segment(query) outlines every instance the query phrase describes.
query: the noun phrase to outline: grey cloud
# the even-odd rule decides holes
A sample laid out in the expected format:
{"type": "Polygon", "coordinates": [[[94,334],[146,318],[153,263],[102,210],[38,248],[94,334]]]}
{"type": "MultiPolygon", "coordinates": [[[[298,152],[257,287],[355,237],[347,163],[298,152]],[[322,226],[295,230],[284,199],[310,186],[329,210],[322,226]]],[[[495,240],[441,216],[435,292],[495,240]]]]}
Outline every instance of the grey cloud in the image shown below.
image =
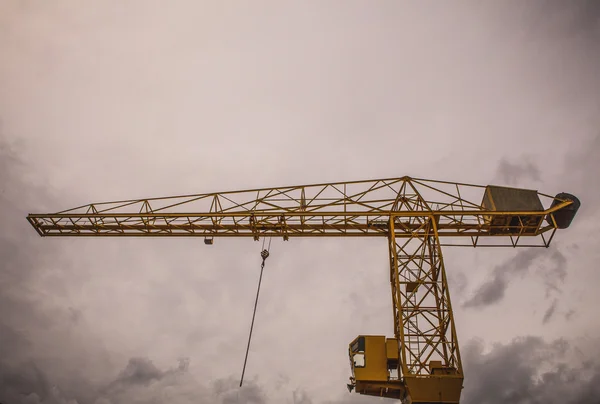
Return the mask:
{"type": "Polygon", "coordinates": [[[81,311],[81,310],[71,307],[68,308],[69,312],[69,316],[71,320],[75,325],[79,323],[81,320],[83,315],[81,311]]]}
{"type": "Polygon", "coordinates": [[[551,305],[546,311],[543,317],[542,322],[544,324],[548,323],[555,313],[558,300],[556,299],[555,298],[551,305]]]}
{"type": "Polygon", "coordinates": [[[564,282],[567,275],[567,259],[560,251],[556,249],[550,252],[546,251],[546,255],[545,257],[550,263],[550,265],[545,265],[540,267],[537,272],[539,274],[544,278],[544,284],[545,282],[547,296],[549,296],[552,291],[560,291],[560,284],[564,282]]]}
{"type": "Polygon", "coordinates": [[[124,384],[146,384],[154,380],[160,380],[164,375],[151,361],[145,358],[131,358],[125,369],[120,373],[115,383],[124,384]]]}
{"type": "Polygon", "coordinates": [[[528,159],[514,163],[512,163],[505,159],[502,159],[499,164],[497,170],[497,176],[501,183],[512,186],[516,186],[523,182],[531,180],[534,181],[541,181],[541,172],[538,166],[528,159]]]}
{"type": "Polygon", "coordinates": [[[305,391],[301,390],[297,390],[293,391],[293,404],[313,404],[313,400],[310,397],[305,391]]]}
{"type": "Polygon", "coordinates": [[[213,389],[217,398],[223,404],[239,404],[243,403],[256,404],[262,404],[267,402],[266,396],[260,387],[255,382],[246,382],[244,386],[239,387],[239,381],[233,378],[229,378],[224,380],[219,380],[215,382],[213,389]]]}
{"type": "MultiPolygon", "coordinates": [[[[482,342],[473,341],[465,345],[463,356],[467,377],[463,394],[464,403],[496,404],[509,402],[513,404],[550,403],[597,403],[600,396],[600,363],[588,361],[576,366],[569,364],[567,353],[573,348],[563,339],[549,343],[538,337],[520,337],[505,345],[497,345],[489,352],[485,352],[482,342]]],[[[106,389],[90,400],[78,401],[66,395],[58,386],[50,384],[45,375],[32,365],[24,376],[31,379],[27,385],[36,384],[38,389],[13,397],[11,403],[95,404],[164,403],[266,404],[271,403],[262,388],[253,381],[249,381],[244,388],[239,389],[234,378],[216,380],[208,386],[204,386],[184,371],[173,369],[162,371],[145,358],[132,358],[112,383],[120,383],[121,389],[106,389]]],[[[293,391],[292,404],[305,404],[324,403],[328,404],[371,403],[380,402],[378,398],[349,394],[334,401],[317,401],[304,391],[293,391]]],[[[19,385],[18,381],[12,381],[13,385],[19,385]]]]}
{"type": "Polygon", "coordinates": [[[463,272],[458,270],[453,270],[451,274],[448,274],[448,285],[451,291],[453,296],[463,296],[464,292],[468,285],[468,279],[467,275],[463,272]]]}
{"type": "Polygon", "coordinates": [[[23,232],[15,224],[16,216],[20,216],[17,207],[18,201],[24,197],[26,187],[18,182],[18,173],[21,164],[16,154],[0,132],[0,220],[3,224],[3,230],[0,234],[0,267],[2,275],[0,287],[0,400],[7,402],[13,401],[16,395],[30,394],[36,391],[43,396],[47,395],[48,388],[46,380],[35,364],[23,362],[32,345],[28,338],[18,326],[25,319],[35,320],[39,317],[25,295],[27,282],[32,264],[31,259],[22,249],[23,232]]]}
{"type": "Polygon", "coordinates": [[[546,289],[546,297],[550,296],[552,292],[560,292],[560,284],[564,281],[567,274],[567,261],[564,255],[560,251],[556,250],[549,251],[545,249],[538,248],[522,249],[513,257],[501,264],[495,267],[491,274],[491,278],[479,287],[471,298],[464,303],[463,307],[483,307],[500,302],[503,298],[511,277],[518,276],[522,276],[529,273],[534,263],[539,260],[544,264],[537,267],[535,274],[542,278],[546,289]]]}
{"type": "Polygon", "coordinates": [[[28,362],[20,365],[18,369],[10,369],[5,366],[2,373],[2,390],[7,390],[10,388],[12,396],[3,399],[6,401],[14,400],[17,395],[26,396],[33,394],[39,397],[44,398],[48,396],[51,388],[46,376],[33,362],[28,362]]]}
{"type": "Polygon", "coordinates": [[[538,249],[521,250],[512,258],[494,268],[491,279],[478,288],[473,297],[464,303],[463,307],[476,307],[487,306],[500,301],[504,296],[505,291],[508,285],[508,278],[512,275],[521,274],[527,271],[535,259],[543,252],[538,249]]]}
{"type": "MultiPolygon", "coordinates": [[[[89,397],[93,390],[89,390],[85,392],[80,391],[76,393],[63,391],[60,387],[53,382],[46,372],[44,372],[32,359],[9,368],[6,363],[2,363],[0,369],[0,402],[6,403],[25,404],[78,404],[90,401],[81,401],[82,398],[89,397]]],[[[84,383],[78,387],[85,389],[90,388],[84,383]]]]}
{"type": "Polygon", "coordinates": [[[480,287],[472,298],[465,302],[463,306],[466,307],[474,307],[490,305],[499,301],[503,298],[508,284],[508,282],[504,274],[500,274],[494,273],[493,279],[489,280],[480,287]]]}
{"type": "Polygon", "coordinates": [[[54,264],[66,269],[64,277],[68,276],[68,265],[57,258],[55,247],[47,243],[41,243],[24,219],[27,207],[41,200],[47,202],[52,199],[50,193],[30,181],[28,168],[19,155],[20,146],[9,141],[0,132],[0,222],[3,230],[0,237],[0,402],[11,403],[29,402],[66,403],[65,395],[81,400],[89,396],[91,390],[83,379],[85,372],[77,371],[93,360],[95,369],[101,370],[106,366],[104,352],[99,346],[93,346],[94,339],[80,327],[83,315],[79,309],[54,303],[52,298],[60,296],[60,282],[44,284],[44,290],[39,290],[36,284],[50,265],[54,264]],[[40,345],[47,347],[48,352],[39,352],[40,345]],[[64,384],[64,392],[54,385],[64,384]]]}
{"type": "Polygon", "coordinates": [[[173,403],[177,404],[192,403],[238,404],[246,403],[251,404],[267,404],[267,398],[262,388],[252,380],[246,381],[243,387],[239,388],[239,380],[232,378],[218,379],[206,384],[200,382],[189,374],[187,370],[180,367],[163,371],[159,370],[148,358],[131,358],[126,367],[110,385],[102,391],[94,401],[95,404],[123,404],[135,402],[144,403],[173,403]]]}
{"type": "Polygon", "coordinates": [[[1,357],[6,358],[10,356],[8,355],[22,354],[31,348],[32,345],[23,334],[23,333],[8,326],[6,324],[0,323],[0,341],[3,341],[0,345],[0,353],[1,357]]]}
{"type": "Polygon", "coordinates": [[[525,404],[559,403],[563,404],[590,403],[600,403],[600,362],[591,362],[573,365],[568,362],[566,353],[572,349],[565,341],[559,340],[549,343],[538,337],[521,337],[508,344],[495,346],[489,353],[484,353],[483,344],[479,342],[472,342],[463,348],[463,360],[465,364],[465,388],[463,394],[465,404],[494,404],[498,403],[525,404]]]}
{"type": "Polygon", "coordinates": [[[43,403],[48,404],[97,404],[164,403],[185,404],[189,403],[214,404],[267,404],[267,398],[261,387],[253,381],[247,381],[242,389],[237,386],[238,381],[232,378],[216,380],[205,385],[192,377],[187,371],[180,368],[165,370],[160,370],[148,358],[131,358],[125,367],[112,382],[105,386],[83,386],[88,391],[75,393],[61,385],[53,383],[48,376],[33,362],[18,367],[11,372],[3,371],[0,401],[15,404],[43,403]]]}
{"type": "Polygon", "coordinates": [[[598,2],[593,0],[578,0],[571,2],[566,2],[559,0],[544,0],[541,4],[544,8],[543,13],[539,11],[529,18],[530,26],[531,31],[544,36],[549,39],[554,39],[569,36],[576,36],[586,37],[592,39],[598,34],[598,21],[600,18],[600,8],[598,2]]]}

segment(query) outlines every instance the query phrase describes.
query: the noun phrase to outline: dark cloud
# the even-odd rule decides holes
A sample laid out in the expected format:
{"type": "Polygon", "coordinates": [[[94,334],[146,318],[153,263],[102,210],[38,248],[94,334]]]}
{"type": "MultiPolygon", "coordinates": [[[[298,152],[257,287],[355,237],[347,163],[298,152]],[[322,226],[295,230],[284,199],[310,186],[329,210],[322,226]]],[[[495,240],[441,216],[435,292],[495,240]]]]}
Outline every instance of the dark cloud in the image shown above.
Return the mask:
{"type": "Polygon", "coordinates": [[[293,404],[313,404],[313,400],[310,397],[305,391],[301,390],[297,390],[293,391],[293,404]]]}
{"type": "Polygon", "coordinates": [[[229,378],[224,380],[219,380],[214,383],[213,390],[218,401],[223,404],[240,404],[244,403],[255,404],[262,404],[268,402],[265,394],[257,384],[252,382],[248,383],[246,382],[240,389],[238,380],[233,378],[229,378]]]}
{"type": "MultiPolygon", "coordinates": [[[[491,351],[485,353],[483,344],[479,341],[469,342],[462,351],[466,377],[463,398],[464,404],[479,403],[484,404],[509,403],[513,404],[560,403],[568,404],[589,403],[600,403],[600,364],[592,361],[572,365],[569,354],[574,350],[564,339],[549,343],[538,337],[520,337],[505,345],[495,345],[491,351]]],[[[249,381],[240,390],[237,380],[230,378],[217,380],[205,386],[180,369],[159,370],[148,358],[132,358],[107,389],[101,389],[96,395],[83,400],[76,400],[69,396],[58,386],[51,384],[46,376],[33,364],[7,379],[17,393],[4,399],[16,404],[25,403],[82,404],[169,403],[262,404],[273,403],[266,395],[262,388],[253,381],[249,381]]],[[[304,391],[297,390],[292,393],[292,404],[362,404],[380,402],[378,398],[349,393],[335,401],[317,401],[304,391]]]]}
{"type": "Polygon", "coordinates": [[[27,282],[33,274],[31,270],[33,265],[32,257],[25,253],[24,246],[31,237],[27,237],[22,226],[17,225],[16,221],[23,218],[17,206],[27,197],[27,187],[19,181],[22,164],[13,148],[0,133],[0,222],[4,228],[0,235],[0,313],[0,401],[15,402],[15,397],[28,395],[35,392],[43,397],[47,395],[49,390],[48,383],[43,374],[35,364],[26,360],[27,356],[33,345],[26,334],[27,330],[23,325],[43,319],[33,306],[28,295],[27,282]]]}
{"type": "Polygon", "coordinates": [[[29,361],[29,362],[21,364],[18,369],[4,369],[2,380],[3,380],[3,389],[10,387],[12,397],[4,398],[4,400],[8,402],[13,400],[18,396],[27,396],[34,394],[42,398],[49,396],[51,390],[51,386],[46,376],[33,362],[29,361]]]}
{"type": "Polygon", "coordinates": [[[495,346],[490,352],[484,352],[483,344],[479,342],[468,343],[463,350],[463,360],[465,364],[465,387],[463,394],[464,404],[498,404],[503,403],[519,404],[556,403],[567,404],[588,403],[592,404],[600,403],[600,362],[585,362],[572,365],[568,359],[568,353],[573,350],[565,341],[559,340],[549,343],[538,337],[521,337],[508,344],[495,346]]]}
{"type": "Polygon", "coordinates": [[[528,249],[519,250],[516,255],[503,263],[495,267],[491,274],[491,278],[479,287],[471,298],[464,303],[463,307],[484,307],[502,301],[510,279],[516,276],[523,276],[530,272],[535,263],[539,262],[543,263],[535,273],[543,279],[546,290],[547,297],[553,292],[560,291],[559,286],[564,280],[566,276],[566,259],[562,253],[556,249],[551,251],[539,248],[532,248],[528,249]]]}
{"type": "Polygon", "coordinates": [[[246,381],[243,387],[239,388],[239,380],[232,378],[218,379],[204,383],[199,381],[190,375],[188,371],[189,362],[184,361],[185,366],[179,365],[176,369],[160,370],[148,358],[132,358],[124,369],[110,385],[102,389],[99,395],[92,402],[96,404],[157,403],[171,403],[178,404],[191,403],[240,404],[244,403],[253,404],[263,404],[267,403],[266,395],[261,387],[252,380],[246,381]]]}
{"type": "MultiPolygon", "coordinates": [[[[184,369],[180,367],[163,371],[159,369],[148,358],[131,358],[123,370],[106,386],[93,386],[86,384],[82,386],[79,392],[73,392],[73,389],[52,382],[50,377],[33,362],[22,364],[13,369],[3,369],[0,387],[2,389],[1,402],[16,404],[42,403],[47,404],[128,404],[132,403],[181,404],[193,403],[204,404],[267,404],[267,398],[261,387],[253,381],[247,381],[243,387],[239,389],[238,382],[232,378],[220,379],[204,384],[195,379],[184,369]]],[[[298,403],[307,404],[306,400],[298,403]]]]}
{"type": "Polygon", "coordinates": [[[560,291],[560,285],[564,282],[567,275],[567,258],[558,250],[556,249],[550,252],[546,251],[547,255],[545,257],[552,265],[545,265],[538,270],[538,274],[543,276],[546,288],[547,296],[553,291],[560,291]]]}
{"type": "Polygon", "coordinates": [[[164,375],[151,361],[145,358],[131,358],[125,369],[121,372],[117,378],[116,383],[121,384],[147,384],[154,380],[160,380],[164,375]]]}
{"type": "Polygon", "coordinates": [[[500,301],[503,297],[508,284],[505,274],[500,274],[494,273],[493,278],[482,285],[471,299],[465,302],[463,306],[468,307],[487,306],[500,301]]]}
{"type": "Polygon", "coordinates": [[[0,373],[0,402],[4,403],[27,404],[69,404],[92,403],[91,399],[95,390],[82,380],[77,389],[73,389],[74,385],[80,382],[76,378],[72,378],[69,383],[69,391],[65,391],[53,381],[48,372],[46,372],[37,365],[34,360],[28,360],[15,366],[11,366],[4,363],[1,364],[0,373]]]}
{"type": "Polygon", "coordinates": [[[598,22],[600,19],[600,7],[598,2],[594,0],[577,0],[569,2],[565,2],[560,0],[544,0],[537,5],[544,8],[538,8],[535,14],[528,20],[531,24],[529,28],[531,32],[541,35],[549,39],[558,38],[570,37],[574,36],[593,39],[598,36],[598,22]]]}
{"type": "Polygon", "coordinates": [[[463,296],[466,289],[468,285],[468,279],[467,275],[463,272],[459,270],[453,270],[448,276],[448,285],[454,296],[463,296]]]}
{"type": "Polygon", "coordinates": [[[537,165],[530,160],[526,159],[522,161],[512,163],[505,159],[502,159],[498,166],[496,175],[498,179],[503,185],[516,186],[523,182],[531,180],[534,181],[541,181],[541,172],[537,165]]]}
{"type": "Polygon", "coordinates": [[[542,320],[543,324],[544,324],[548,323],[555,313],[558,300],[556,298],[552,303],[551,305],[546,311],[544,315],[542,320]]]}
{"type": "Polygon", "coordinates": [[[495,267],[492,273],[492,278],[479,287],[472,298],[466,301],[463,306],[466,307],[476,307],[487,306],[500,301],[504,296],[505,291],[508,285],[508,281],[510,276],[523,273],[527,271],[535,259],[539,256],[542,251],[535,249],[529,249],[525,250],[521,250],[513,257],[507,261],[495,267]]]}
{"type": "Polygon", "coordinates": [[[84,379],[86,373],[83,369],[93,361],[95,369],[101,370],[106,364],[103,348],[91,345],[94,338],[87,334],[81,326],[83,315],[77,307],[64,306],[55,301],[61,297],[61,285],[68,275],[69,265],[57,258],[56,248],[48,243],[43,243],[25,220],[28,207],[37,204],[43,205],[52,199],[51,193],[34,182],[27,166],[18,155],[23,145],[11,143],[0,132],[0,221],[3,230],[0,234],[0,402],[9,403],[29,402],[66,403],[63,393],[81,402],[94,393],[84,379]],[[59,266],[66,271],[58,276],[56,285],[49,282],[39,289],[40,280],[54,264],[59,266]],[[65,390],[57,388],[60,383],[65,390]]]}

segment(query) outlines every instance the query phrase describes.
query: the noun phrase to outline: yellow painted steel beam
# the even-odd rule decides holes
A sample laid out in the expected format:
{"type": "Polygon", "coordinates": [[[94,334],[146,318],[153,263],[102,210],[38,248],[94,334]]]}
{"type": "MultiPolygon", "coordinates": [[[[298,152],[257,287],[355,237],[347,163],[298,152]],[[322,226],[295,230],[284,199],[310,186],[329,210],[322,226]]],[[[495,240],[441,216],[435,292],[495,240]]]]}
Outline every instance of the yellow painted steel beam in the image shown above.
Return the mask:
{"type": "MultiPolygon", "coordinates": [[[[483,208],[482,202],[486,187],[475,185],[401,177],[381,180],[357,181],[260,189],[95,203],[55,213],[31,214],[26,218],[41,236],[161,236],[248,237],[274,236],[281,237],[359,236],[387,236],[387,228],[391,219],[395,220],[400,230],[396,237],[402,237],[401,233],[414,231],[427,215],[434,215],[441,237],[477,237],[493,235],[495,227],[487,219],[502,216],[546,217],[572,202],[564,201],[557,206],[549,207],[554,198],[541,194],[537,194],[548,203],[543,211],[513,211],[499,212],[483,208]]],[[[534,230],[525,226],[519,226],[505,230],[504,236],[537,236],[557,227],[547,226],[534,230]]]]}
{"type": "MultiPolygon", "coordinates": [[[[309,213],[304,212],[292,213],[281,212],[273,213],[256,212],[256,214],[228,213],[161,214],[157,213],[139,214],[112,213],[94,214],[31,214],[27,216],[28,221],[42,236],[63,235],[76,235],[84,233],[92,233],[97,236],[112,232],[122,236],[154,233],[163,236],[179,233],[191,236],[197,235],[226,236],[230,233],[243,233],[251,229],[265,232],[265,236],[283,236],[286,232],[293,237],[309,236],[315,233],[359,233],[363,235],[371,235],[386,236],[389,222],[392,218],[403,232],[418,230],[420,220],[428,215],[433,215],[437,219],[440,236],[482,236],[493,235],[491,230],[508,226],[495,226],[486,223],[484,216],[521,216],[534,217],[542,220],[570,203],[565,202],[541,212],[515,211],[507,212],[485,211],[474,212],[466,211],[459,214],[449,214],[445,212],[390,212],[383,214],[379,212],[354,212],[341,215],[336,212],[309,213]]],[[[522,235],[526,232],[535,230],[530,236],[536,236],[555,227],[550,225],[538,229],[525,225],[512,226],[507,235],[522,235]]]]}

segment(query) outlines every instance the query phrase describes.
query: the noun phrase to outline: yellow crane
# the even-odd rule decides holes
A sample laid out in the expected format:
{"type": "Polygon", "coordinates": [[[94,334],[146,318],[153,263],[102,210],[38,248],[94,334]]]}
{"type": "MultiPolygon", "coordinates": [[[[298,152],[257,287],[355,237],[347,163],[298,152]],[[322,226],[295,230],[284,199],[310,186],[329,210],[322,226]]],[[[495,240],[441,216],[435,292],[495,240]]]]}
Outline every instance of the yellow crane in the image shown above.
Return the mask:
{"type": "Polygon", "coordinates": [[[399,399],[404,403],[459,403],[464,377],[442,253],[442,246],[493,247],[549,247],[556,230],[568,228],[581,204],[572,194],[560,193],[553,197],[533,190],[495,186],[485,186],[403,177],[397,178],[306,185],[95,203],[52,214],[29,214],[26,218],[42,237],[202,237],[207,245],[219,237],[252,237],[256,239],[279,236],[285,240],[296,237],[381,237],[388,243],[394,336],[360,335],[349,344],[351,375],[348,389],[362,394],[399,399]]]}

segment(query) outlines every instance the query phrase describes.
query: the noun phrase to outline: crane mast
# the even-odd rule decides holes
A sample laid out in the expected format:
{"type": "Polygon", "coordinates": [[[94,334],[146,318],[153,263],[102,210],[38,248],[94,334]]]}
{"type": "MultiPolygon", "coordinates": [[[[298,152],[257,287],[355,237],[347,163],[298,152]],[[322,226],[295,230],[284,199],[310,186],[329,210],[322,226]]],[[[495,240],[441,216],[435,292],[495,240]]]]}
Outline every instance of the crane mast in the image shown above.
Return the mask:
{"type": "Polygon", "coordinates": [[[298,237],[383,237],[388,242],[394,337],[360,335],[351,342],[348,349],[352,374],[348,389],[362,394],[400,399],[405,403],[459,403],[464,378],[441,246],[494,247],[549,247],[556,230],[568,228],[581,203],[572,194],[560,193],[554,197],[532,190],[494,186],[486,186],[401,177],[396,178],[283,187],[94,203],[52,214],[28,214],[27,219],[41,237],[203,237],[205,244],[213,244],[214,238],[239,237],[280,237],[286,240],[298,237]]]}

